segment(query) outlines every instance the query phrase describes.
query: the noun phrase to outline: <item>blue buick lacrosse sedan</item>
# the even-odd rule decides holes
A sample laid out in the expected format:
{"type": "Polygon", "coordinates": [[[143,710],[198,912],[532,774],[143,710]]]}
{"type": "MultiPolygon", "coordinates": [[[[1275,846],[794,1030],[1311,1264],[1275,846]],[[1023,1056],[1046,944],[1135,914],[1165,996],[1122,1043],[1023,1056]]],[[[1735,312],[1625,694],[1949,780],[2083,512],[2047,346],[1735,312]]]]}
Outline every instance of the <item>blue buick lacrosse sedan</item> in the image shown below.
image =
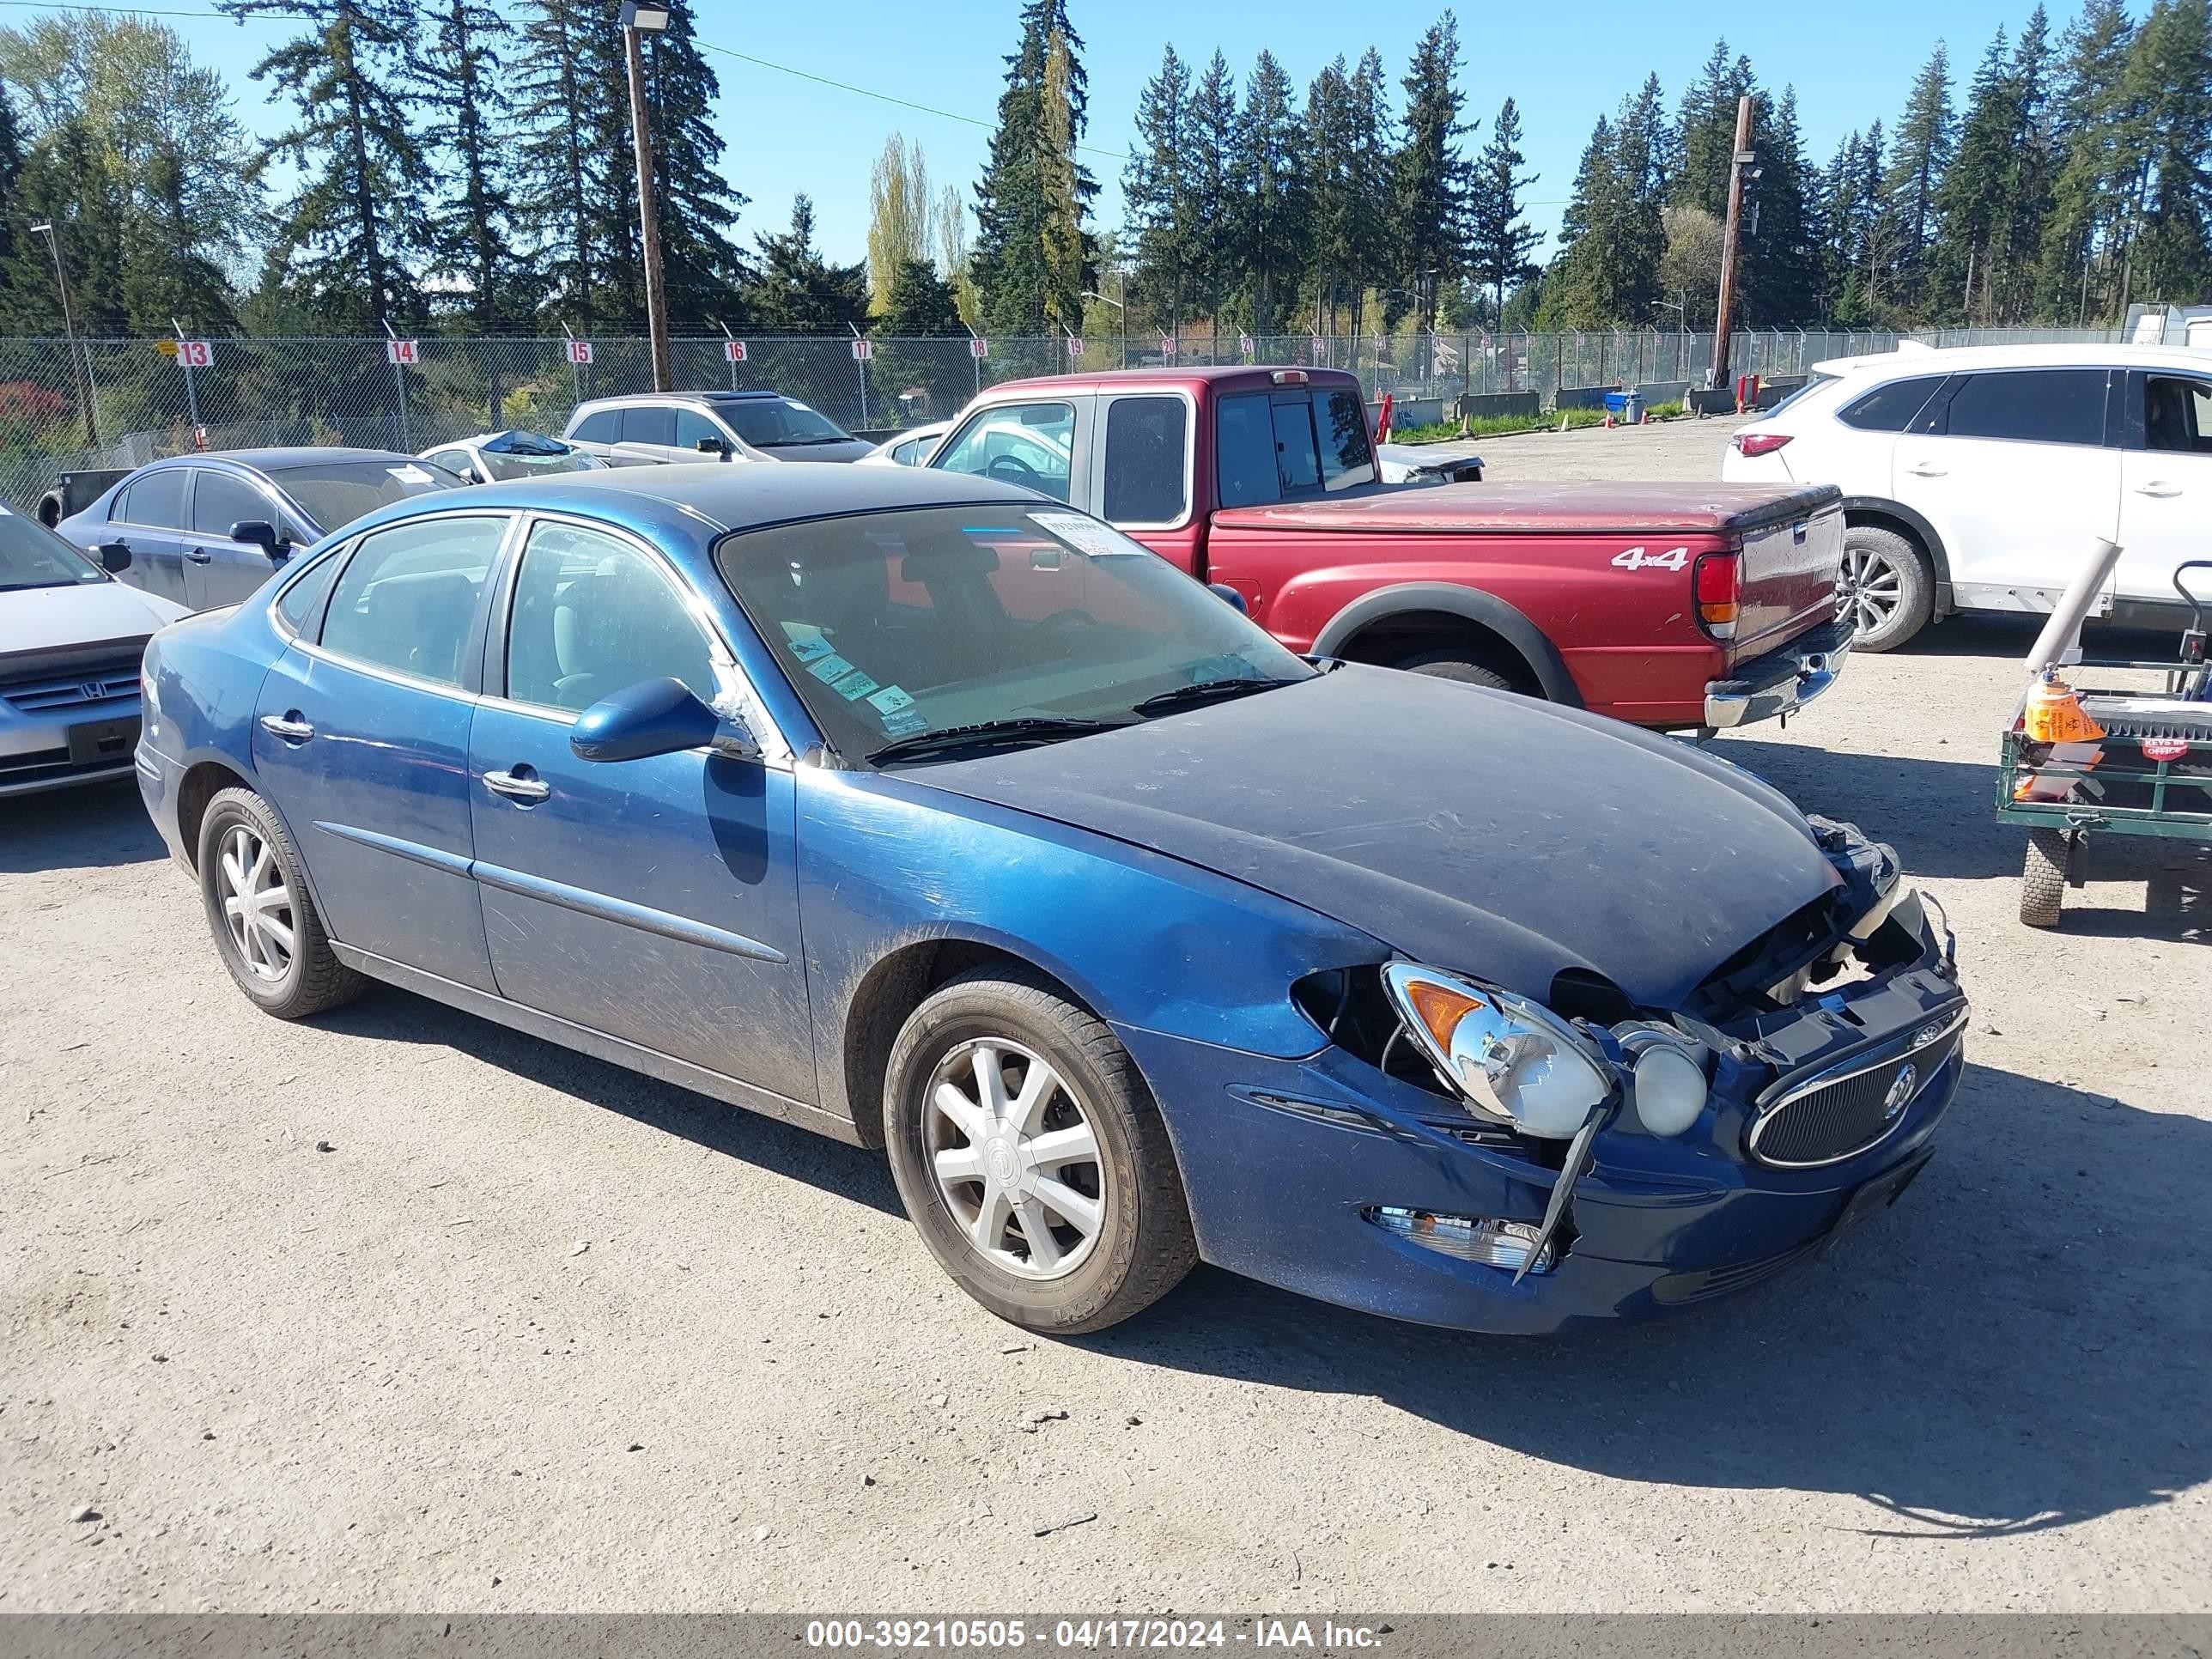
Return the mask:
{"type": "Polygon", "coordinates": [[[964,1289],[1000,1316],[1048,1333],[1101,1329],[1163,1296],[1200,1259],[1329,1301],[1444,1326],[1527,1333],[1696,1302],[1759,1281],[1823,1246],[1915,1177],[1960,1078],[1966,1010],[1948,944],[1886,847],[1798,812],[1764,783],[1697,751],[1571,709],[1416,675],[1300,660],[1202,586],[1094,520],[1007,485],[927,470],[672,466],[490,485],[395,505],[309,550],[240,607],[176,623],[149,647],[139,777],[153,818],[201,892],[216,950],[243,994],[278,1018],[312,1016],[380,980],[686,1087],[886,1152],[921,1240],[964,1289]]]}

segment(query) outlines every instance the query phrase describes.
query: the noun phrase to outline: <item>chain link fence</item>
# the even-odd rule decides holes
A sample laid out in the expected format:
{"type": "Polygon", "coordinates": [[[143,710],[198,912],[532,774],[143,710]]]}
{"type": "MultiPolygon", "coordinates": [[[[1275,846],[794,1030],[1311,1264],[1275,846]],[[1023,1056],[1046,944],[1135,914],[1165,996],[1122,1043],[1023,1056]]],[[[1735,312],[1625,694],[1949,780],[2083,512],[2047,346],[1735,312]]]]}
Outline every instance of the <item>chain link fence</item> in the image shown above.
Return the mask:
{"type": "MultiPolygon", "coordinates": [[[[585,351],[564,338],[444,337],[410,342],[412,362],[394,364],[384,339],[263,338],[214,340],[198,366],[171,341],[0,339],[0,499],[28,509],[65,471],[135,465],[167,453],[269,445],[338,444],[414,452],[474,432],[514,427],[558,433],[579,401],[651,388],[649,346],[642,338],[594,338],[585,351]],[[89,410],[78,390],[80,368],[90,387],[89,410]]],[[[1593,387],[1703,386],[1714,360],[1710,331],[1247,336],[1186,331],[1179,337],[872,339],[860,358],[849,337],[747,339],[739,361],[722,337],[673,341],[674,380],[683,388],[770,388],[811,404],[852,431],[877,434],[951,414],[978,391],[1003,380],[1076,369],[1253,362],[1335,367],[1356,372],[1371,397],[1394,392],[1400,398],[1534,392],[1542,408],[1593,387]]],[[[1822,359],[1893,350],[1895,333],[1786,330],[1740,333],[1731,339],[1730,374],[1796,375],[1822,359]]],[[[2119,331],[1978,330],[1919,336],[1933,344],[2114,340],[2119,331]]]]}

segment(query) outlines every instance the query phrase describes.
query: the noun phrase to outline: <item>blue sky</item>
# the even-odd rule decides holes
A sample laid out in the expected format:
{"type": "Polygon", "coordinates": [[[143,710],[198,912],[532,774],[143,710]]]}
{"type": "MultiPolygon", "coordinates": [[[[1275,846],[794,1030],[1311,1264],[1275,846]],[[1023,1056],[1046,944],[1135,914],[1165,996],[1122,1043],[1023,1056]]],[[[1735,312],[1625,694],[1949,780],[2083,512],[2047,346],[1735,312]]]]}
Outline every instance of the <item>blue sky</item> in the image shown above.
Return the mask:
{"type": "MultiPolygon", "coordinates": [[[[1541,174],[1530,217],[1553,229],[1594,118],[1656,70],[1671,106],[1720,33],[1750,58],[1763,85],[1796,84],[1808,151],[1821,163],[1846,132],[1877,117],[1893,122],[1911,80],[1939,34],[1950,44],[1955,81],[1967,77],[1999,24],[2014,32],[2033,0],[1863,0],[1849,10],[1789,3],[1741,8],[1662,6],[1618,0],[1583,0],[1576,5],[1458,8],[1468,111],[1486,120],[1507,94],[1519,103],[1530,165],[1541,174]]],[[[751,198],[742,229],[781,228],[797,190],[815,198],[821,241],[832,258],[856,261],[865,253],[868,171],[887,134],[899,130],[924,146],[933,181],[970,185],[980,170],[988,137],[985,128],[878,101],[717,54],[727,176],[751,198]]],[[[1395,83],[1416,38],[1442,8],[1277,0],[1265,8],[1177,0],[1071,0],[1072,16],[1085,38],[1091,109],[1088,159],[1101,179],[1097,222],[1119,222],[1119,157],[1126,154],[1138,94],[1170,40],[1182,57],[1202,63],[1218,45],[1241,78],[1261,45],[1272,48],[1302,88],[1327,58],[1377,46],[1395,83]]],[[[988,123],[993,117],[1019,0],[963,0],[933,6],[844,0],[830,6],[741,5],[732,0],[691,0],[703,41],[988,123]]],[[[285,31],[276,20],[237,22],[170,16],[199,58],[233,76],[242,123],[258,134],[273,133],[288,117],[245,72],[285,31]]],[[[2053,0],[2054,35],[2072,19],[2071,0],[2053,0]]]]}

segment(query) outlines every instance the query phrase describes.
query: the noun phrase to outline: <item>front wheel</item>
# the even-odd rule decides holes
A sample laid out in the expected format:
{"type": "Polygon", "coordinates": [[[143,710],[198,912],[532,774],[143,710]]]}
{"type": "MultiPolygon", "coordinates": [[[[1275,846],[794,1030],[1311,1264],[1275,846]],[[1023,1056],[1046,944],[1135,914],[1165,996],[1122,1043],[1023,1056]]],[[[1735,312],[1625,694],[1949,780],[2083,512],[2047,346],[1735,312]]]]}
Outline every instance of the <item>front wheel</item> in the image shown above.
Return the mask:
{"type": "Polygon", "coordinates": [[[963,1290],[1002,1319],[1042,1333],[1070,1335],[1103,1329],[1133,1316],[1175,1287],[1197,1260],[1194,1239],[1178,1171],[1158,1110],[1128,1055],[1109,1029],[1048,983],[1015,970],[984,969],[954,981],[927,999],[908,1019],[892,1048],[885,1082],[886,1136],[893,1173],[906,1209],[932,1253],[963,1290]]]}
{"type": "Polygon", "coordinates": [[[249,788],[221,790],[210,801],[200,828],[198,862],[207,917],[226,968],[246,996],[265,1012],[287,1020],[303,1018],[351,1000],[367,986],[365,978],[336,957],[307,887],[296,852],[272,809],[249,788]]]}

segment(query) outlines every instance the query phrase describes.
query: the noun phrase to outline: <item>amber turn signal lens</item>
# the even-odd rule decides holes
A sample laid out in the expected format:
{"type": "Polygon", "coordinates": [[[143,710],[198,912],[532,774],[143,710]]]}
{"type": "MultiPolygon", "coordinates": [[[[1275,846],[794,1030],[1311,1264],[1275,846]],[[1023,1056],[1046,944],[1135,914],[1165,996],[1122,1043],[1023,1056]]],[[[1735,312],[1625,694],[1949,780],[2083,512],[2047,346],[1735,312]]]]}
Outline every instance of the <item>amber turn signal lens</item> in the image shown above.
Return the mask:
{"type": "Polygon", "coordinates": [[[1416,1014],[1442,1053],[1450,1052],[1453,1034],[1459,1022],[1468,1013],[1486,1006],[1480,1000],[1452,988],[1426,981],[1415,981],[1407,986],[1406,994],[1416,1014]]]}

